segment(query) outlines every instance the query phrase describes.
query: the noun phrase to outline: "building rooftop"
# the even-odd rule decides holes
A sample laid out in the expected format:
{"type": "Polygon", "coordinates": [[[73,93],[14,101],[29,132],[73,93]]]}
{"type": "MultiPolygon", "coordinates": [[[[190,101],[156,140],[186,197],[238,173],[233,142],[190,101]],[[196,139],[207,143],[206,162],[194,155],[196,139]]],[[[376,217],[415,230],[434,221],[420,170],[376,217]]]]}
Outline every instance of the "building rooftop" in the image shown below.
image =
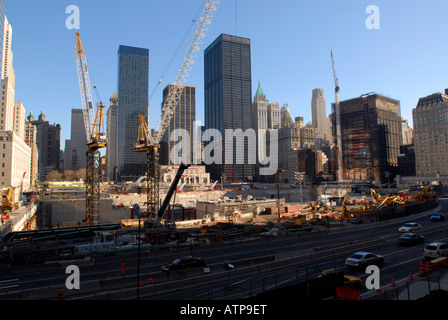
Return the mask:
{"type": "Polygon", "coordinates": [[[417,108],[423,107],[440,103],[448,102],[448,95],[440,93],[435,93],[430,95],[419,99],[419,101],[417,105],[417,108]]]}

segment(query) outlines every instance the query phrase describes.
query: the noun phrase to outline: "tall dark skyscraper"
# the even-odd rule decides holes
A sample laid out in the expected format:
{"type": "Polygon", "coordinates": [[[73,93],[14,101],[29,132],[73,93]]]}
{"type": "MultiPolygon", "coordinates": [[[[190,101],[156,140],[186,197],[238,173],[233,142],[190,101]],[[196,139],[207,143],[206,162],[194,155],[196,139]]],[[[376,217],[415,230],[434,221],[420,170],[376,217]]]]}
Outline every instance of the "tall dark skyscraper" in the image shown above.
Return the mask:
{"type": "Polygon", "coordinates": [[[145,174],[146,166],[146,154],[134,152],[133,148],[137,141],[138,131],[138,116],[141,112],[148,120],[149,66],[149,50],[141,48],[120,45],[118,52],[118,97],[117,120],[117,151],[118,179],[122,181],[134,181],[145,174]]]}
{"type": "MultiPolygon", "coordinates": [[[[204,53],[205,73],[205,129],[216,129],[220,131],[223,139],[222,145],[225,146],[225,129],[241,129],[245,131],[252,127],[252,117],[251,104],[252,100],[251,77],[251,44],[249,39],[225,34],[221,34],[211,45],[206,48],[204,53]]],[[[248,163],[247,154],[248,148],[246,143],[243,148],[238,148],[234,140],[233,153],[233,165],[226,167],[234,172],[226,172],[224,165],[210,165],[207,169],[214,180],[221,178],[222,173],[233,175],[235,179],[241,181],[253,179],[253,165],[248,163]],[[236,155],[244,152],[244,164],[236,164],[236,155]]]]}

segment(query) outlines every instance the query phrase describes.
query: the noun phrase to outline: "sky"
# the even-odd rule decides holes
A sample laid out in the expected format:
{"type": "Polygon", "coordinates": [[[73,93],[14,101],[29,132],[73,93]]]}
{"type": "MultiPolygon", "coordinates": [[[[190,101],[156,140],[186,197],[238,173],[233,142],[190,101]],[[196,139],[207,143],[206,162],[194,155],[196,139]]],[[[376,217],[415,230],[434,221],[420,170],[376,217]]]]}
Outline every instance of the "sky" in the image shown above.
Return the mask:
{"type": "MultiPolygon", "coordinates": [[[[289,105],[292,117],[302,116],[307,123],[311,121],[311,100],[313,88],[324,89],[328,115],[334,100],[334,80],[330,52],[333,51],[337,76],[339,80],[341,101],[358,97],[366,93],[375,92],[400,101],[401,115],[412,127],[412,109],[416,107],[419,98],[438,92],[444,92],[448,85],[445,81],[448,69],[447,55],[448,51],[446,13],[448,9],[448,0],[314,0],[222,0],[186,83],[197,87],[197,120],[204,123],[204,71],[203,50],[222,33],[240,36],[251,39],[252,79],[252,97],[256,92],[259,80],[269,102],[289,105]],[[378,15],[365,9],[375,4],[378,15]],[[367,28],[373,24],[377,29],[367,28]]],[[[149,111],[149,127],[154,128],[160,115],[163,87],[174,81],[192,34],[181,42],[205,0],[7,0],[6,15],[13,29],[12,44],[16,82],[15,101],[21,100],[26,109],[27,116],[31,112],[37,117],[43,110],[49,122],[61,125],[61,149],[65,148],[65,140],[70,138],[71,108],[82,108],[77,74],[75,52],[75,32],[79,32],[86,52],[92,89],[96,85],[99,97],[108,108],[112,91],[117,90],[118,58],[117,52],[119,45],[135,46],[149,49],[149,91],[154,93],[151,97],[149,111]],[[75,4],[79,9],[79,29],[67,29],[66,20],[70,17],[65,8],[75,4]],[[160,86],[156,84],[169,66],[160,86]],[[174,60],[170,62],[180,44],[180,49],[174,60]]]]}

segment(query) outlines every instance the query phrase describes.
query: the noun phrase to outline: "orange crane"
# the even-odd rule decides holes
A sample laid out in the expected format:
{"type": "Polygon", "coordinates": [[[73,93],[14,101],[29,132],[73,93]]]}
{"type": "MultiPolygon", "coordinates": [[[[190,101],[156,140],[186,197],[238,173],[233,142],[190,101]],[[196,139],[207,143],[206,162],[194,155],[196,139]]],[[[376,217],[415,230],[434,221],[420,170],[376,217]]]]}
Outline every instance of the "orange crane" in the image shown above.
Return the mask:
{"type": "Polygon", "coordinates": [[[86,133],[88,150],[86,153],[86,213],[85,224],[90,225],[99,224],[99,210],[100,188],[101,179],[100,166],[100,149],[105,148],[107,144],[107,139],[104,132],[105,128],[104,123],[104,106],[100,100],[97,106],[96,116],[93,109],[93,104],[89,76],[86,55],[81,39],[80,34],[76,31],[76,59],[83,112],[84,122],[86,133]]]}

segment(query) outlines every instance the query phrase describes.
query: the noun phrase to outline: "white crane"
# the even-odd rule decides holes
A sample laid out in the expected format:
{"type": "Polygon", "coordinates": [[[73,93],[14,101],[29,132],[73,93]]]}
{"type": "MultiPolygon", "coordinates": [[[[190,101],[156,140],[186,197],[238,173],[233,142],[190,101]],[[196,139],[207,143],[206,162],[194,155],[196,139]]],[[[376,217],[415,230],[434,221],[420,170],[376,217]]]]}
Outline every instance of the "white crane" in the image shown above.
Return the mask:
{"type": "Polygon", "coordinates": [[[174,85],[170,86],[170,90],[161,111],[161,116],[158,121],[153,138],[155,144],[158,144],[161,140],[169,124],[184,89],[184,86],[188,78],[195,60],[208,31],[208,27],[212,22],[217,10],[220,0],[209,0],[205,5],[201,16],[193,34],[182,63],[178,71],[176,81],[174,85]]]}
{"type": "Polygon", "coordinates": [[[163,106],[153,136],[149,131],[148,126],[142,115],[139,115],[139,129],[138,140],[134,148],[134,152],[147,152],[147,180],[148,184],[147,191],[147,198],[148,210],[154,218],[158,211],[159,199],[159,181],[158,154],[159,144],[168,127],[174,112],[178,104],[185,87],[186,82],[201,46],[216,13],[219,4],[221,0],[207,0],[204,6],[201,17],[199,19],[181,65],[178,71],[176,81],[173,85],[169,86],[170,89],[163,106]]]}
{"type": "Polygon", "coordinates": [[[341,128],[340,109],[340,101],[339,92],[340,90],[338,80],[335,69],[333,53],[331,50],[331,56],[333,72],[334,77],[335,89],[335,103],[336,137],[337,150],[338,172],[338,182],[342,182],[343,178],[343,171],[342,148],[341,128]]]}

